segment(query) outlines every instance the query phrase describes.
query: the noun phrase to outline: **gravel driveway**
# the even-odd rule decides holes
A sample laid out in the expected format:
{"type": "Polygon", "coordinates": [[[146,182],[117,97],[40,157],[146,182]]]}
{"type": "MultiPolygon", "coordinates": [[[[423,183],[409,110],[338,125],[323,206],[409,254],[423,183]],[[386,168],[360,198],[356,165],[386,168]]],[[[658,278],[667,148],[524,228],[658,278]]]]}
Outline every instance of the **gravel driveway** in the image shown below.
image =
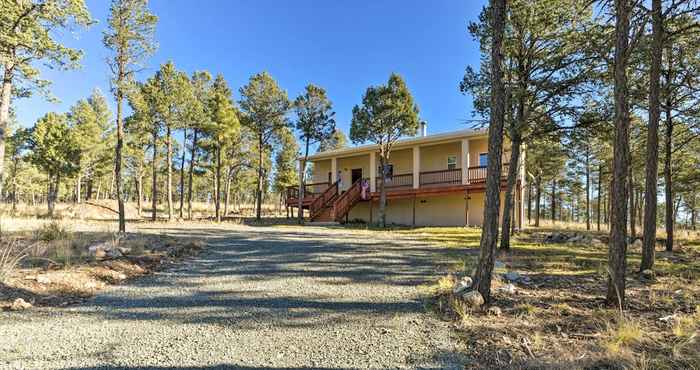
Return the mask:
{"type": "Polygon", "coordinates": [[[0,312],[0,369],[147,369],[380,368],[461,368],[466,356],[457,350],[457,340],[447,324],[426,313],[420,300],[417,285],[432,279],[438,274],[435,263],[446,251],[389,234],[316,227],[230,227],[201,226],[194,228],[157,230],[163,232],[206,239],[210,247],[205,252],[170,269],[108,290],[81,306],[64,309],[35,309],[20,313],[0,312]]]}

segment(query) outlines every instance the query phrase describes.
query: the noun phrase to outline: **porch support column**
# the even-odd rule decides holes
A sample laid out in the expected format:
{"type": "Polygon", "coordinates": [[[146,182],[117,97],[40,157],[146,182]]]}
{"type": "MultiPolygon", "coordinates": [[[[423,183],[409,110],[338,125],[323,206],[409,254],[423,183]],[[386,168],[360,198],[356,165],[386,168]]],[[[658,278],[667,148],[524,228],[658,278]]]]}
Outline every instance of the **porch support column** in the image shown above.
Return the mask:
{"type": "Polygon", "coordinates": [[[413,157],[412,162],[413,160],[413,188],[417,190],[420,186],[420,147],[416,146],[412,148],[413,157]]]}
{"type": "Polygon", "coordinates": [[[336,183],[334,182],[338,181],[337,174],[337,158],[335,157],[334,156],[331,160],[331,179],[332,183],[336,183]]]}
{"type": "Polygon", "coordinates": [[[372,151],[371,153],[370,151],[370,162],[369,166],[370,178],[369,180],[370,184],[370,192],[376,192],[376,174],[377,170],[376,157],[376,152],[372,151]]]}
{"type": "Polygon", "coordinates": [[[466,186],[469,182],[468,176],[469,162],[470,164],[469,152],[469,140],[465,138],[461,140],[461,155],[460,157],[461,163],[460,163],[462,171],[462,184],[466,186]]]}

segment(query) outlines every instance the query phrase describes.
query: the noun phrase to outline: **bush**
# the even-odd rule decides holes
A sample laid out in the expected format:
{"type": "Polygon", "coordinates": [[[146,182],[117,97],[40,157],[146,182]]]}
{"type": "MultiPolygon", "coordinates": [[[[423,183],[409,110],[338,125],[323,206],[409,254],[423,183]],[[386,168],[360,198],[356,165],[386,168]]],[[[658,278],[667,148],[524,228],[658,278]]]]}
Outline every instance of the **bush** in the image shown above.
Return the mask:
{"type": "Polygon", "coordinates": [[[4,283],[12,274],[17,266],[26,255],[26,249],[19,248],[14,240],[6,240],[0,236],[0,283],[4,283]]]}
{"type": "Polygon", "coordinates": [[[71,238],[71,233],[63,224],[58,221],[51,221],[50,223],[42,225],[35,233],[35,239],[42,241],[49,242],[59,240],[65,240],[71,238]]]}

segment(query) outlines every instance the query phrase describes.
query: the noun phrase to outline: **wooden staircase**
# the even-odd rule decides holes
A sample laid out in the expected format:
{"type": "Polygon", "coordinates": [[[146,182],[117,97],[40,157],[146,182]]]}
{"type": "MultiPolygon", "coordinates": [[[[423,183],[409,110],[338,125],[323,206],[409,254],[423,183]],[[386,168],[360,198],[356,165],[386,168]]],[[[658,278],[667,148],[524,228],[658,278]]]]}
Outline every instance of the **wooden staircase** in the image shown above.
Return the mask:
{"type": "Polygon", "coordinates": [[[342,222],[353,206],[362,199],[362,179],[357,179],[345,193],[339,195],[338,188],[338,183],[336,182],[311,204],[311,221],[318,222],[342,222]]]}
{"type": "Polygon", "coordinates": [[[313,221],[334,221],[331,214],[334,201],[339,197],[339,182],[336,181],[317,197],[312,202],[309,206],[310,220],[313,221]]]}

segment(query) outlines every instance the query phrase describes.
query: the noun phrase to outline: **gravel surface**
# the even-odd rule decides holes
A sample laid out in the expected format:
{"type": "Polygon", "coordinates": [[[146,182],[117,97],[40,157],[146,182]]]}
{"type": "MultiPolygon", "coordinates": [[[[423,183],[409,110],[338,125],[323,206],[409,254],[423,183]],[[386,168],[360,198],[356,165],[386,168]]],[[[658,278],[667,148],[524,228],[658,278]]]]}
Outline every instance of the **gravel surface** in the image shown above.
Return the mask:
{"type": "Polygon", "coordinates": [[[209,246],[205,252],[165,271],[108,290],[81,306],[62,309],[39,308],[19,313],[0,311],[0,369],[207,369],[240,368],[462,368],[466,356],[458,351],[457,339],[448,325],[423,310],[417,286],[436,277],[435,261],[446,251],[388,234],[315,227],[229,227],[201,226],[157,231],[206,239],[209,246]]]}

